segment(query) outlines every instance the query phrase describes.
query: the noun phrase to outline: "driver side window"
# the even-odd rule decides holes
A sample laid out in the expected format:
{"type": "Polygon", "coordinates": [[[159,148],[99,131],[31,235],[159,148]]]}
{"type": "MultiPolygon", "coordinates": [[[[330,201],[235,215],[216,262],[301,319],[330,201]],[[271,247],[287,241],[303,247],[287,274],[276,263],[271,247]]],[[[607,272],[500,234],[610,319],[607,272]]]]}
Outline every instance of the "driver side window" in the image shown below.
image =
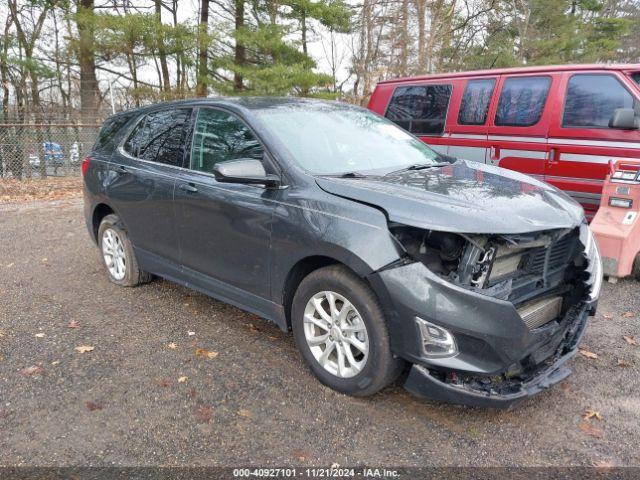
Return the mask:
{"type": "Polygon", "coordinates": [[[191,169],[209,173],[213,173],[213,168],[216,163],[244,158],[263,160],[264,151],[263,147],[245,124],[235,116],[224,111],[211,108],[200,108],[197,115],[196,125],[194,130],[191,157],[191,169]]]}

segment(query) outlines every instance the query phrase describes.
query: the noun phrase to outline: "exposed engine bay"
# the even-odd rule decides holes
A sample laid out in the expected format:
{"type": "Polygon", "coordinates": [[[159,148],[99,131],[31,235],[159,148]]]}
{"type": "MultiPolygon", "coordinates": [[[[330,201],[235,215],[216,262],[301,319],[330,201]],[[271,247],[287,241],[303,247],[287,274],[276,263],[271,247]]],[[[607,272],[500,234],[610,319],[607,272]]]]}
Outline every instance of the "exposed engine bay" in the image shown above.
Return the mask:
{"type": "Polygon", "coordinates": [[[402,225],[390,225],[390,230],[412,260],[421,262],[431,271],[452,283],[482,294],[513,303],[529,327],[536,328],[561,315],[585,298],[589,288],[585,285],[587,261],[579,236],[579,229],[565,229],[507,235],[484,235],[464,234],[430,231],[402,225]]]}

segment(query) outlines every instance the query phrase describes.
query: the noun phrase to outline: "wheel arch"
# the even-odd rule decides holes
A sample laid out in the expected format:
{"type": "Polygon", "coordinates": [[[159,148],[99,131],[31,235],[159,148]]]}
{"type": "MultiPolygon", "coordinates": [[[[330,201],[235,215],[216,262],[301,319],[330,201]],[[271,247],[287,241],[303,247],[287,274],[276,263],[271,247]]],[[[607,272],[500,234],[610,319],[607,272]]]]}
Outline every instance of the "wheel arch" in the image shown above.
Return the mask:
{"type": "Polygon", "coordinates": [[[92,219],[91,223],[93,239],[98,244],[98,230],[103,218],[110,214],[116,214],[115,210],[109,205],[106,203],[102,202],[95,205],[92,214],[92,219]]]}

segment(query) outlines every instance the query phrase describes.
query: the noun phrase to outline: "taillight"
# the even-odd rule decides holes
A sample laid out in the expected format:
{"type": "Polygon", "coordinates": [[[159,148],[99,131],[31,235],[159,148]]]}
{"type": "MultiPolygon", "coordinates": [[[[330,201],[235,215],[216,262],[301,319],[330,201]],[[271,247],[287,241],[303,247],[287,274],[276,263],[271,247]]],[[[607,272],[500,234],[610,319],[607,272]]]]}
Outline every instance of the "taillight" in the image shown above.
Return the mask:
{"type": "Polygon", "coordinates": [[[86,156],[83,160],[81,166],[81,170],[83,175],[86,174],[87,171],[90,163],[90,156],[86,156]]]}

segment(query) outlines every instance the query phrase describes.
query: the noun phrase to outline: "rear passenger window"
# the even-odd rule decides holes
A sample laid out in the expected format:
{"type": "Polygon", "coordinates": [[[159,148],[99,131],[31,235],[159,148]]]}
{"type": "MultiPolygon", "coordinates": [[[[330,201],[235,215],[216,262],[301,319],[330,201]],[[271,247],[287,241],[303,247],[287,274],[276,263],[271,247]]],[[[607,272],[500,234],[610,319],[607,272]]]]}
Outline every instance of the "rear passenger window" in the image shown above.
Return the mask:
{"type": "Polygon", "coordinates": [[[619,108],[634,108],[634,99],[624,86],[613,76],[605,74],[593,75],[581,74],[572,76],[569,81],[567,89],[563,119],[563,127],[602,128],[608,128],[609,122],[615,110],[619,108]]]}
{"type": "Polygon", "coordinates": [[[505,80],[500,97],[495,119],[495,124],[501,126],[518,126],[523,127],[535,125],[540,119],[547,97],[551,81],[551,77],[512,77],[505,80]]]}
{"type": "Polygon", "coordinates": [[[262,160],[264,155],[263,147],[245,124],[232,114],[219,110],[208,108],[201,108],[198,113],[194,135],[191,156],[191,169],[212,173],[214,164],[225,161],[246,158],[262,160]]]}
{"type": "Polygon", "coordinates": [[[176,166],[182,166],[185,151],[186,125],[191,113],[191,109],[179,109],[162,111],[149,114],[142,119],[134,129],[124,145],[124,150],[131,155],[140,159],[176,166]]]}
{"type": "Polygon", "coordinates": [[[640,72],[632,74],[632,77],[637,84],[640,85],[640,72]]]}
{"type": "Polygon", "coordinates": [[[423,86],[415,86],[397,87],[394,92],[385,115],[389,119],[410,132],[419,135],[439,135],[444,132],[446,117],[452,89],[451,85],[425,85],[423,86]]]}
{"type": "Polygon", "coordinates": [[[491,99],[496,81],[495,79],[483,79],[479,80],[470,80],[467,84],[462,98],[458,120],[458,123],[462,125],[481,125],[485,124],[491,99]]]}

